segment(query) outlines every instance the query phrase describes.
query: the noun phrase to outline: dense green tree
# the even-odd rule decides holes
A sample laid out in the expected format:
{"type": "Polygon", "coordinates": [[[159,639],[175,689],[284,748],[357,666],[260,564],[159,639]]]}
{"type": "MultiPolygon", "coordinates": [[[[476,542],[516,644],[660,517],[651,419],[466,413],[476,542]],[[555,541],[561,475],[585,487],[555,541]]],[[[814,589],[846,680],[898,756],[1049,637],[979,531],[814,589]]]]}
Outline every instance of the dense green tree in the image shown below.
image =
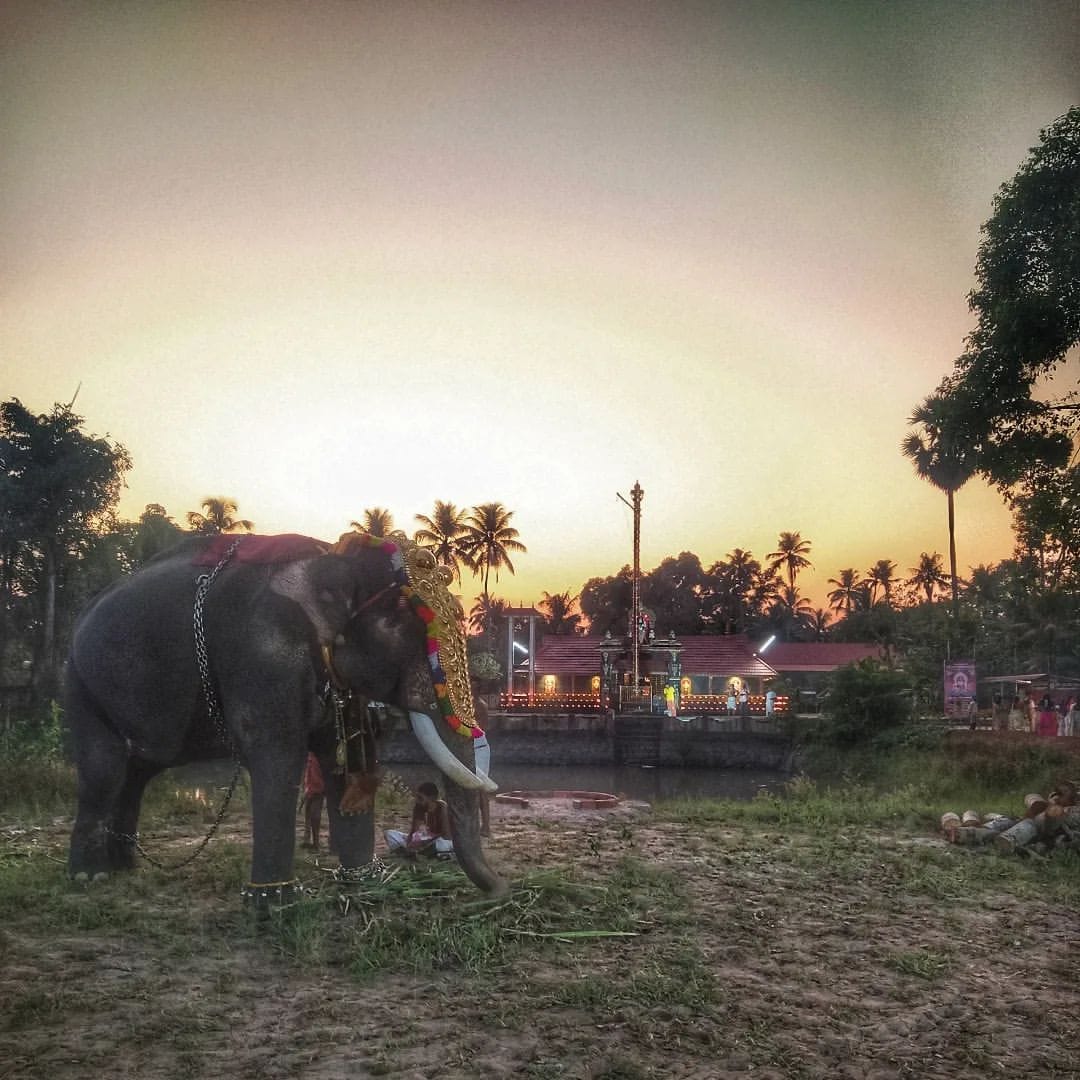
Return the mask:
{"type": "Polygon", "coordinates": [[[202,535],[215,535],[225,533],[246,533],[254,531],[254,524],[250,520],[237,518],[238,506],[234,499],[224,496],[206,496],[201,501],[202,512],[190,511],[186,516],[190,531],[202,535]]]}
{"type": "Polygon", "coordinates": [[[1042,467],[1032,470],[1021,484],[1011,500],[1018,551],[1036,565],[1040,590],[1055,591],[1062,589],[1072,592],[1080,590],[1080,464],[1062,468],[1042,467]]]}
{"type": "MultiPolygon", "coordinates": [[[[60,642],[73,616],[72,604],[62,605],[65,584],[96,537],[112,526],[116,504],[131,460],[124,446],[82,431],[84,420],[67,405],[56,404],[49,414],[33,414],[16,398],[0,404],[0,577],[5,621],[18,606],[32,634],[35,687],[42,696],[55,696],[58,684],[60,642]]],[[[4,627],[6,641],[14,628],[10,623],[4,627]]]]}
{"type": "Polygon", "coordinates": [[[704,627],[722,633],[746,633],[753,622],[761,619],[764,612],[772,601],[771,588],[775,581],[775,570],[763,568],[761,564],[749,551],[736,547],[725,558],[714,563],[705,573],[702,601],[702,619],[704,627]],[[766,581],[769,587],[762,587],[766,581]]]}
{"type": "Polygon", "coordinates": [[[542,600],[537,604],[537,608],[544,616],[543,633],[555,635],[573,635],[577,633],[582,616],[577,610],[579,598],[568,591],[554,594],[544,591],[542,600]]]}
{"type": "Polygon", "coordinates": [[[138,521],[132,543],[132,561],[135,566],[141,566],[157,555],[175,545],[185,535],[161,504],[153,503],[146,505],[138,521]]]}
{"type": "Polygon", "coordinates": [[[682,552],[679,556],[666,558],[653,570],[644,576],[641,586],[641,603],[653,613],[655,620],[654,633],[666,635],[673,632],[677,635],[700,633],[702,626],[702,598],[704,590],[705,576],[699,557],[691,552],[682,552]]]}
{"type": "Polygon", "coordinates": [[[628,632],[630,612],[632,604],[632,568],[627,564],[615,575],[606,578],[594,577],[586,581],[579,594],[579,606],[589,625],[589,633],[602,635],[609,632],[616,637],[624,637],[628,632]]]}
{"type": "Polygon", "coordinates": [[[469,565],[464,543],[467,535],[466,511],[458,509],[453,503],[436,500],[431,517],[421,514],[414,515],[422,527],[414,533],[414,542],[432,552],[437,562],[452,569],[455,580],[461,582],[461,565],[469,565]]]}
{"type": "Polygon", "coordinates": [[[976,286],[968,298],[977,322],[953,375],[941,388],[965,418],[960,433],[981,471],[1005,490],[1019,481],[1034,464],[1065,465],[1077,428],[1077,403],[1074,391],[1059,397],[1045,394],[1045,377],[1054,373],[1080,344],[1080,145],[1080,106],[1075,106],[1045,129],[1012,180],[1002,185],[994,199],[992,216],[985,224],[975,266],[976,286]]]}

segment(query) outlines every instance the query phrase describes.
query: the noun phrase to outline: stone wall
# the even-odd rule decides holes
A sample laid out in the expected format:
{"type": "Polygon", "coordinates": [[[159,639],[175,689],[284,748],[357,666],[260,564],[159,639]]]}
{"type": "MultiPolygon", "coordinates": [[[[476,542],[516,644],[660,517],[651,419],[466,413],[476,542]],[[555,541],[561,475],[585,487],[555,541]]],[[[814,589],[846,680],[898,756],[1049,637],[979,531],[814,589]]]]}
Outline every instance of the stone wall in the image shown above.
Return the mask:
{"type": "MultiPolygon", "coordinates": [[[[532,715],[496,715],[490,719],[487,732],[494,764],[552,766],[621,764],[705,768],[759,768],[791,772],[793,765],[793,745],[788,737],[775,732],[757,731],[710,730],[707,724],[697,722],[683,723],[663,717],[618,717],[611,719],[598,715],[536,714],[532,715]]],[[[422,761],[422,752],[410,732],[398,730],[384,740],[380,759],[389,764],[422,761]]]]}

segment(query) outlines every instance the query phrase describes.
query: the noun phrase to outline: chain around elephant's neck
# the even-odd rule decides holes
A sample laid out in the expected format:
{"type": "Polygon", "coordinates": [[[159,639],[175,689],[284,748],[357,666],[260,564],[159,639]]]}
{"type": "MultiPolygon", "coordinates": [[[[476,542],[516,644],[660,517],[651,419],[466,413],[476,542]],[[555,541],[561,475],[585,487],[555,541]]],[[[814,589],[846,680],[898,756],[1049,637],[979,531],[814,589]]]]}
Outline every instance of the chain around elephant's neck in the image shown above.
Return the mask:
{"type": "Polygon", "coordinates": [[[426,625],[427,654],[440,713],[452,730],[465,737],[480,738],[484,733],[477,723],[468,672],[466,645],[459,618],[458,607],[448,589],[453,574],[448,568],[438,564],[431,552],[417,545],[402,532],[394,532],[389,539],[365,533],[345,533],[332,550],[346,555],[349,547],[357,543],[383,551],[389,556],[403,596],[426,625]]]}

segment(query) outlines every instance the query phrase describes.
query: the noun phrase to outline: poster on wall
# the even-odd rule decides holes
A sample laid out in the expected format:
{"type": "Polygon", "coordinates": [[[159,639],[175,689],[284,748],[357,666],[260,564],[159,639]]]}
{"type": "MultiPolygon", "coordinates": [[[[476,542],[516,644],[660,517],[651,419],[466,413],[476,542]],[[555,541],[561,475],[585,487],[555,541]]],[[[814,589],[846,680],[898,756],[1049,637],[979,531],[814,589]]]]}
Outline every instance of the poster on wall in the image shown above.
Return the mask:
{"type": "Polygon", "coordinates": [[[951,661],[944,664],[944,707],[946,716],[959,717],[966,715],[970,702],[975,698],[976,688],[975,661],[951,661]]]}

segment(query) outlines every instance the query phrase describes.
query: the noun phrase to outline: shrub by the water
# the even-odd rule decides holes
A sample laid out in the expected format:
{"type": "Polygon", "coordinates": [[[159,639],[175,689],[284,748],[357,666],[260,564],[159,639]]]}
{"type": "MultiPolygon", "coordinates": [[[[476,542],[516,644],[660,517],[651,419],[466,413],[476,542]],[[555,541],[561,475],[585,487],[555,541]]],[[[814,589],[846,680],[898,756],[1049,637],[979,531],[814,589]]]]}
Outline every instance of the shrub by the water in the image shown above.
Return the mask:
{"type": "Polygon", "coordinates": [[[839,669],[833,675],[821,716],[806,730],[809,739],[836,745],[849,745],[864,741],[903,724],[908,718],[908,706],[902,693],[907,687],[907,679],[904,674],[885,667],[876,660],[868,659],[839,669]]]}

